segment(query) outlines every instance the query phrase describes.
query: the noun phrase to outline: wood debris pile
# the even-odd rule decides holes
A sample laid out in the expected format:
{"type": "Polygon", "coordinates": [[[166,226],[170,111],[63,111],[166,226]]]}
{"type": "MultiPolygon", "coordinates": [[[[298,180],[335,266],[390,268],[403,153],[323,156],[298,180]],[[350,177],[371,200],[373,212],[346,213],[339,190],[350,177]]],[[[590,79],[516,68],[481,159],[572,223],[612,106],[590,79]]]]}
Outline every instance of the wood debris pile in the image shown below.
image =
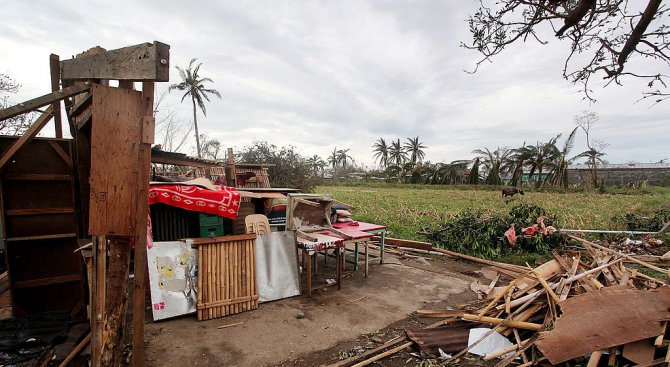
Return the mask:
{"type": "MultiPolygon", "coordinates": [[[[484,361],[498,361],[495,367],[503,367],[513,363],[520,366],[553,365],[564,363],[594,366],[637,365],[651,366],[670,362],[670,349],[666,329],[670,320],[670,287],[661,279],[642,273],[638,268],[650,269],[665,280],[669,271],[637,258],[573,236],[586,250],[554,253],[554,259],[534,268],[476,259],[495,268],[499,272],[484,291],[487,298],[467,304],[455,310],[417,310],[419,316],[443,319],[428,327],[429,332],[408,331],[407,338],[391,341],[357,361],[353,366],[362,366],[399,351],[415,343],[429,356],[437,358],[444,352],[451,352],[445,363],[453,363],[495,334],[507,338],[512,345],[484,355],[484,361]],[[476,340],[463,340],[469,328],[491,328],[476,340]],[[435,353],[440,342],[449,344],[440,346],[440,353],[435,353]]],[[[411,249],[399,244],[398,251],[421,253],[423,251],[446,253],[440,249],[411,249]]],[[[348,362],[337,363],[337,367],[352,365],[348,362]]],[[[465,257],[453,252],[451,256],[465,257]]]]}

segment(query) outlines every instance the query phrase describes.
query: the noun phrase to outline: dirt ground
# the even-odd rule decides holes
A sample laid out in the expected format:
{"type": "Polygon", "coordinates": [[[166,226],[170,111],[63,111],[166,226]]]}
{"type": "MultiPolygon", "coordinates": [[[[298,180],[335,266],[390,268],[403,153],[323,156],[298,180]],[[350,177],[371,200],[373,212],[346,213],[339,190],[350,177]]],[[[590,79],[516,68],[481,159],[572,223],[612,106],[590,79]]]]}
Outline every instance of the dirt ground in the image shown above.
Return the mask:
{"type": "Polygon", "coordinates": [[[209,321],[199,322],[192,316],[153,323],[148,312],[145,337],[147,366],[316,366],[337,361],[342,357],[373,348],[401,333],[407,327],[418,328],[435,320],[419,320],[411,314],[419,308],[453,306],[475,299],[476,295],[470,289],[470,283],[477,279],[478,266],[467,263],[445,259],[399,259],[386,255],[386,263],[371,265],[367,280],[361,269],[345,279],[341,290],[331,287],[322,289],[310,299],[304,296],[261,304],[257,310],[209,321]],[[242,322],[239,326],[217,329],[218,327],[242,322]]]}

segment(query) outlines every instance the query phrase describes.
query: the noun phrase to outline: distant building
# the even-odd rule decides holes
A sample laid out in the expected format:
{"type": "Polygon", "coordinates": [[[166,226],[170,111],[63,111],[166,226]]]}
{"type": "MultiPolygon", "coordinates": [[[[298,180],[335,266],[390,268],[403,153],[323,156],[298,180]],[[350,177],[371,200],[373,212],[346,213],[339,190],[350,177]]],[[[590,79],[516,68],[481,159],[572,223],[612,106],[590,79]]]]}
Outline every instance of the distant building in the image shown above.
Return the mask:
{"type": "MultiPolygon", "coordinates": [[[[664,163],[631,163],[621,164],[601,164],[597,166],[597,174],[599,180],[604,180],[605,186],[622,186],[639,185],[645,182],[650,185],[666,186],[670,185],[670,164],[664,163]]],[[[571,185],[582,185],[591,183],[591,175],[588,165],[584,164],[578,164],[568,166],[568,183],[571,185]]]]}

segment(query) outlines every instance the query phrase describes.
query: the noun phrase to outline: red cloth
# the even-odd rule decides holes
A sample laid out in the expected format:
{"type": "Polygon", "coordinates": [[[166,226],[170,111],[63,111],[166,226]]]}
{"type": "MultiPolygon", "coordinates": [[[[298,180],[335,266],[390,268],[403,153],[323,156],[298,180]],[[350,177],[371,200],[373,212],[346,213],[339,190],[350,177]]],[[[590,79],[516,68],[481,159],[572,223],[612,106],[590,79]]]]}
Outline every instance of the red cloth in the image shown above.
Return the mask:
{"type": "Polygon", "coordinates": [[[177,207],[188,210],[206,213],[231,219],[235,219],[238,213],[240,202],[240,193],[234,188],[215,184],[216,190],[209,190],[195,186],[179,185],[158,185],[149,187],[149,204],[161,203],[177,207]]]}

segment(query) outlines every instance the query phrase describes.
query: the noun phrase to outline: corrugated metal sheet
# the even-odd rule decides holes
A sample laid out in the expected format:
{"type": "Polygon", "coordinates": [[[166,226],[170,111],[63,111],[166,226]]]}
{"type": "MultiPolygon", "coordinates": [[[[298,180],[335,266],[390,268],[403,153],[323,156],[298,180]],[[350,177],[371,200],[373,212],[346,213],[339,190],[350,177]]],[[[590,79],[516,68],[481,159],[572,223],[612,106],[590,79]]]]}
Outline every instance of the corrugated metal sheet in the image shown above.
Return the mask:
{"type": "Polygon", "coordinates": [[[469,323],[460,323],[449,324],[434,328],[415,330],[406,330],[407,337],[414,341],[425,352],[434,357],[439,357],[439,353],[438,348],[447,353],[457,353],[466,348],[468,343],[469,330],[476,325],[469,323]]]}

